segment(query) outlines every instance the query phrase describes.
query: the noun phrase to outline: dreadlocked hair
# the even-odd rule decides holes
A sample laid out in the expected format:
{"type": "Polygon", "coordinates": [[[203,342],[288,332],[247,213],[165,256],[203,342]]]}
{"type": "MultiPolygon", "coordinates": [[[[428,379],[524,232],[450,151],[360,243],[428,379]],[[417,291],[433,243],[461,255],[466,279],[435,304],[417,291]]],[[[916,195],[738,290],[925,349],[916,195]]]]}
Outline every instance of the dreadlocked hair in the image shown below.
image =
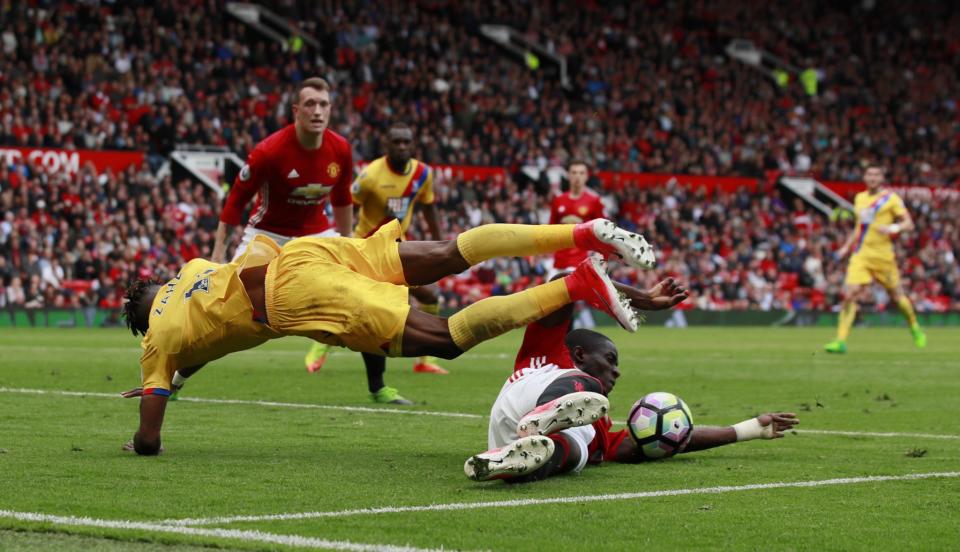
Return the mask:
{"type": "Polygon", "coordinates": [[[161,285],[163,283],[158,280],[150,278],[140,278],[129,283],[124,295],[123,311],[122,315],[124,318],[127,326],[135,337],[139,335],[146,335],[148,324],[148,320],[149,312],[143,317],[142,312],[141,303],[152,287],[161,285]]]}

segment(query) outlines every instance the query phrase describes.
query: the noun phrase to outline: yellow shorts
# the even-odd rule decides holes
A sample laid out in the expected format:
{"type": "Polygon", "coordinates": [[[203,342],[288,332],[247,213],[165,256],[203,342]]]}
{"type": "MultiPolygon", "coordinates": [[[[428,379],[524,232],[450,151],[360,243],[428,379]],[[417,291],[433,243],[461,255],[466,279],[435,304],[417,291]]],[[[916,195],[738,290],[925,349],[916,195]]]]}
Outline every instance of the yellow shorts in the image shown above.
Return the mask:
{"type": "Polygon", "coordinates": [[[898,268],[894,260],[887,260],[872,258],[865,258],[855,254],[851,259],[846,273],[845,284],[852,285],[864,285],[876,281],[886,288],[890,289],[898,285],[900,281],[900,276],[898,268]]]}
{"type": "Polygon", "coordinates": [[[283,335],[301,335],[326,344],[347,347],[355,351],[400,356],[404,325],[410,308],[398,247],[401,231],[399,221],[392,221],[367,239],[343,238],[298,238],[287,243],[268,267],[265,285],[268,324],[283,335]]]}

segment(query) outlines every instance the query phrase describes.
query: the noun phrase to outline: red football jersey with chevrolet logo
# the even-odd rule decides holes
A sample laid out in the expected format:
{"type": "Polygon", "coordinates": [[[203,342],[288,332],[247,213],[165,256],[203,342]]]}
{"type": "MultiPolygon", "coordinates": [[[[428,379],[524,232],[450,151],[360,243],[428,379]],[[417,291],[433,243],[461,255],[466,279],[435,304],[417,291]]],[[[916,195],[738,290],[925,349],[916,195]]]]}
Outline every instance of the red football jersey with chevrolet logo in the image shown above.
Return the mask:
{"type": "Polygon", "coordinates": [[[286,236],[302,236],[323,232],[332,226],[324,211],[328,201],[334,206],[351,205],[352,155],[349,143],[340,135],[328,129],[324,133],[322,145],[318,150],[306,150],[297,139],[294,125],[290,124],[261,141],[248,156],[247,163],[238,175],[221,212],[220,220],[231,225],[240,225],[242,213],[252,197],[257,194],[257,200],[247,223],[252,227],[286,236]]]}
{"type": "MultiPolygon", "coordinates": [[[[568,192],[561,194],[553,199],[551,207],[550,224],[575,224],[604,217],[604,209],[600,197],[589,189],[584,189],[580,196],[575,198],[568,192]]],[[[588,251],[574,248],[558,251],[554,254],[554,267],[558,269],[569,268],[574,268],[587,257],[588,251]]]]}

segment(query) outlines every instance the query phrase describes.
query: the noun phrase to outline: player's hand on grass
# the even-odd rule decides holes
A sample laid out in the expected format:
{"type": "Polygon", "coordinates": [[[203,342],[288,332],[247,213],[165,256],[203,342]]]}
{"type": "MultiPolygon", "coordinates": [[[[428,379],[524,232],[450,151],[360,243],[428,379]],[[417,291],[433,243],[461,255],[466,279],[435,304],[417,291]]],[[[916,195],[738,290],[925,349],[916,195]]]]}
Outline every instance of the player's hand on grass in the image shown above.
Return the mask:
{"type": "Polygon", "coordinates": [[[783,437],[783,432],[793,428],[795,425],[799,424],[799,420],[794,413],[774,412],[776,413],[766,413],[757,417],[757,420],[764,429],[763,434],[763,439],[774,439],[783,437]]]}
{"type": "MultiPolygon", "coordinates": [[[[124,398],[132,398],[141,397],[143,394],[143,387],[138,387],[122,393],[120,395],[124,398]]],[[[132,440],[131,445],[132,447],[132,440]]]]}

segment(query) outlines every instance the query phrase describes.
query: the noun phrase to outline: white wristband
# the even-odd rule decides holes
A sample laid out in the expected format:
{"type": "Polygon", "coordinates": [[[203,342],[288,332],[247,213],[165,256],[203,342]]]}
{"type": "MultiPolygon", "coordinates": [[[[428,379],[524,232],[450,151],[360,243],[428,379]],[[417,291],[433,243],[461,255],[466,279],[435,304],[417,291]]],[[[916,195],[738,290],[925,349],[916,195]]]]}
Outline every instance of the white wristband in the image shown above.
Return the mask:
{"type": "Polygon", "coordinates": [[[773,423],[769,424],[765,427],[760,424],[758,418],[752,418],[733,425],[733,429],[735,430],[738,442],[761,438],[772,439],[773,431],[773,423]]]}
{"type": "Polygon", "coordinates": [[[172,386],[179,388],[183,386],[188,379],[184,377],[177,371],[175,371],[172,380],[172,386]]]}
{"type": "Polygon", "coordinates": [[[893,223],[895,224],[891,224],[888,228],[890,233],[895,234],[899,233],[901,230],[901,225],[897,223],[893,223]]]}

